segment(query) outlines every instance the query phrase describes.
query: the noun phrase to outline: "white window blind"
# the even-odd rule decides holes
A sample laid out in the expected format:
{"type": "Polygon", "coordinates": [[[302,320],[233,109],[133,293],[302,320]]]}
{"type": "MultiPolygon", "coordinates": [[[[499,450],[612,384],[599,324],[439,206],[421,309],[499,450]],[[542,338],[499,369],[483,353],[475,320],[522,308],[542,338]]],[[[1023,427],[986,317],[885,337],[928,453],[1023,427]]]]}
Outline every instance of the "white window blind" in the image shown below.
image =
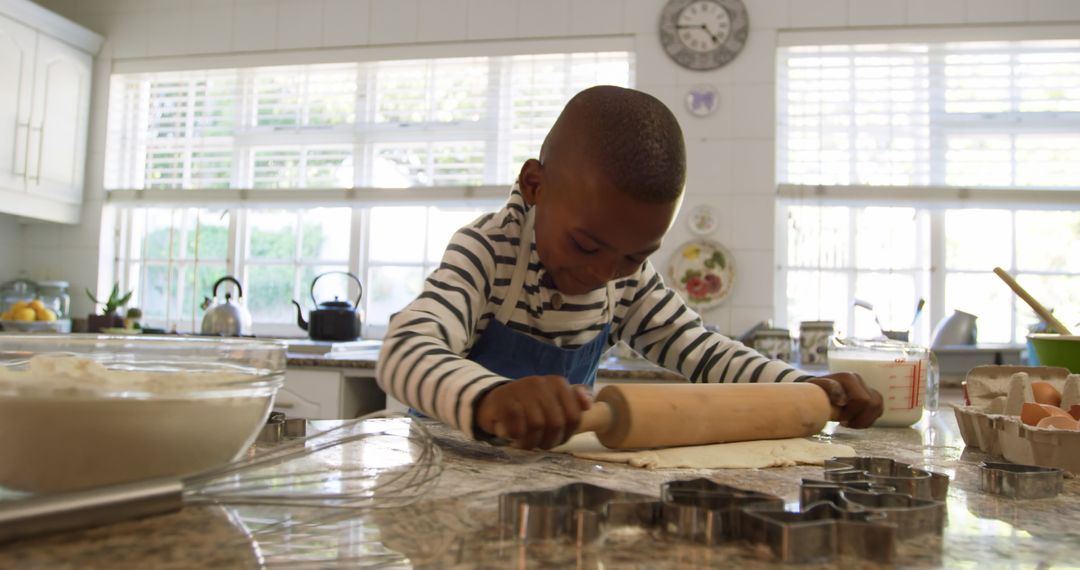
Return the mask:
{"type": "Polygon", "coordinates": [[[990,272],[998,264],[1017,276],[1020,282],[1067,320],[1080,318],[1080,299],[1075,292],[1080,278],[1080,98],[1080,40],[855,43],[840,45],[790,45],[779,48],[777,98],[777,180],[781,185],[780,268],[777,298],[779,318],[793,328],[802,320],[833,319],[844,333],[872,337],[880,330],[869,312],[852,308],[855,298],[872,302],[886,329],[908,330],[918,297],[930,303],[912,330],[914,340],[928,342],[934,324],[957,308],[979,315],[980,342],[1021,342],[1037,317],[990,272]],[[950,188],[973,189],[960,194],[950,188]]]}
{"type": "Polygon", "coordinates": [[[112,77],[107,152],[106,188],[112,190],[177,189],[279,189],[487,185],[512,183],[523,159],[536,155],[540,142],[568,98],[585,87],[603,83],[628,86],[632,73],[630,55],[624,51],[492,57],[457,58],[149,73],[119,74],[112,77]]]}
{"type": "MultiPolygon", "coordinates": [[[[136,290],[133,303],[142,307],[149,325],[185,331],[198,328],[201,314],[198,304],[216,278],[229,273],[242,280],[258,334],[301,335],[290,300],[307,303],[310,280],[320,272],[344,270],[360,275],[366,293],[361,303],[368,316],[366,334],[377,336],[389,317],[417,294],[427,273],[437,266],[448,239],[455,229],[500,204],[489,195],[433,207],[431,196],[461,186],[495,185],[509,188],[525,158],[537,157],[543,138],[570,96],[593,84],[631,85],[633,60],[628,51],[497,56],[118,74],[112,77],[106,157],[106,187],[119,207],[116,270],[123,287],[136,290]],[[407,205],[383,202],[388,188],[407,205]],[[328,195],[324,190],[352,188],[363,191],[328,195]],[[282,209],[283,194],[293,206],[282,209]]],[[[328,295],[347,293],[340,278],[319,283],[328,295]]]]}
{"type": "Polygon", "coordinates": [[[778,179],[781,183],[834,185],[965,186],[1080,188],[1080,40],[1017,41],[873,44],[782,47],[778,59],[778,179]]]}

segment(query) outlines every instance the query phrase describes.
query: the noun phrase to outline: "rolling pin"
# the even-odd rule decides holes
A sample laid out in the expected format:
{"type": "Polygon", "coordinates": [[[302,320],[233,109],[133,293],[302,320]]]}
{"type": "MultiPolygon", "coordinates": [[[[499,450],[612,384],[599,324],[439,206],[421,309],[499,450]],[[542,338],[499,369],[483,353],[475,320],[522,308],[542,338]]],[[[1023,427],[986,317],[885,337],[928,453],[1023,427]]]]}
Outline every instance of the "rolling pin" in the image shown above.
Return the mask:
{"type": "Polygon", "coordinates": [[[600,391],[590,409],[584,412],[577,433],[593,431],[604,446],[614,449],[628,449],[702,445],[726,442],[803,437],[818,433],[835,414],[825,391],[815,385],[802,383],[775,384],[637,384],[609,385],[600,391]]]}

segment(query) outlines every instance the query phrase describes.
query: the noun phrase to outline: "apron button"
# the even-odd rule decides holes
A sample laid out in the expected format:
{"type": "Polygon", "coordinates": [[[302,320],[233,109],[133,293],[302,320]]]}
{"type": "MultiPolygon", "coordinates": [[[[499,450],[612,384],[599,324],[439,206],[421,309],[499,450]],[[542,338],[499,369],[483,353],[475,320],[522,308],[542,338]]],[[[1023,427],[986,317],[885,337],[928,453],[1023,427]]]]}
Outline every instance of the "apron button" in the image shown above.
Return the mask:
{"type": "Polygon", "coordinates": [[[554,293],[551,298],[551,305],[553,309],[558,310],[562,309],[563,303],[563,299],[560,293],[554,293]]]}

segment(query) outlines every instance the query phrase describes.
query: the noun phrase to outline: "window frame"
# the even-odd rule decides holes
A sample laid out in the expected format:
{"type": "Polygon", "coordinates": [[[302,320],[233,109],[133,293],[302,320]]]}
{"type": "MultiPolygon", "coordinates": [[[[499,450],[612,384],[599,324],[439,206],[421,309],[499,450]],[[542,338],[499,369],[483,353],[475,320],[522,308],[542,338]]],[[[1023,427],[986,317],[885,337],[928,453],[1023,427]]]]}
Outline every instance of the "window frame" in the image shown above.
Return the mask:
{"type": "MultiPolygon", "coordinates": [[[[490,105],[493,112],[476,124],[418,123],[409,128],[360,119],[374,112],[374,90],[366,90],[367,97],[356,97],[356,123],[314,128],[297,127],[283,143],[292,148],[327,145],[349,145],[353,147],[352,183],[350,187],[269,189],[254,188],[253,158],[243,155],[278,139],[273,127],[242,119],[257,110],[253,81],[244,81],[237,107],[237,120],[245,120],[245,126],[230,136],[215,138],[213,147],[233,150],[229,188],[110,188],[105,191],[105,208],[114,211],[116,221],[114,262],[111,268],[123,288],[132,289],[133,250],[131,217],[137,207],[230,209],[227,272],[241,279],[253,261],[246,258],[247,209],[350,207],[350,243],[347,270],[361,277],[366,289],[372,265],[369,258],[371,208],[382,206],[443,206],[498,210],[508,197],[510,184],[487,184],[382,188],[372,186],[372,160],[360,160],[361,152],[373,153],[375,142],[430,143],[434,127],[441,142],[453,140],[483,140],[488,153],[498,158],[484,160],[484,179],[512,179],[510,160],[514,144],[522,139],[509,129],[500,131],[508,105],[490,105]],[[240,185],[242,179],[253,183],[240,185]]],[[[169,58],[117,61],[113,67],[113,75],[304,65],[331,63],[363,63],[481,57],[489,59],[489,72],[499,85],[497,92],[489,90],[489,97],[501,97],[509,91],[509,74],[494,73],[501,57],[588,53],[625,52],[628,84],[634,84],[635,50],[631,35],[551,40],[486,42],[482,49],[475,46],[406,46],[292,51],[193,58],[169,58]]],[[[302,337],[303,332],[292,323],[253,323],[253,333],[260,336],[302,337]]],[[[183,315],[164,324],[200,331],[201,311],[193,315],[183,315]]],[[[159,146],[192,153],[192,138],[165,142],[159,146]]],[[[438,266],[439,259],[428,259],[426,248],[423,261],[415,264],[426,271],[438,266]]],[[[382,336],[386,326],[365,325],[364,336],[382,336]]],[[[191,163],[186,161],[179,180],[191,180],[191,163]]],[[[110,112],[128,112],[128,104],[117,110],[110,100],[110,112]]],[[[360,74],[357,81],[372,81],[373,74],[360,74]]],[[[362,303],[367,315],[369,297],[365,291],[362,303]]],[[[188,131],[195,120],[194,113],[188,113],[188,131]]],[[[290,265],[300,269],[303,260],[294,260],[290,265]]],[[[429,173],[434,153],[427,153],[429,173]]],[[[405,265],[378,261],[377,266],[405,265]]],[[[119,164],[119,168],[132,168],[131,164],[119,164]]],[[[321,260],[306,265],[323,265],[321,260]]]]}

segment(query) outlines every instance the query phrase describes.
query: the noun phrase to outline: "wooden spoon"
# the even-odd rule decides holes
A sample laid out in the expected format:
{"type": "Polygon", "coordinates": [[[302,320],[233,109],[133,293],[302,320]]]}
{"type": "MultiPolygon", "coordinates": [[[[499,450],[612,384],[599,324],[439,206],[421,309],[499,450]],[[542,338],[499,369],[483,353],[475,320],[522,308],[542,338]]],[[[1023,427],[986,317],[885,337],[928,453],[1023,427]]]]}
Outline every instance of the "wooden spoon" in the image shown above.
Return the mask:
{"type": "Polygon", "coordinates": [[[1024,289],[1002,268],[996,267],[993,271],[1022,299],[1042,318],[1055,330],[1062,335],[1070,335],[1072,334],[1068,328],[1056,318],[1042,305],[1036,300],[1024,289]]]}

